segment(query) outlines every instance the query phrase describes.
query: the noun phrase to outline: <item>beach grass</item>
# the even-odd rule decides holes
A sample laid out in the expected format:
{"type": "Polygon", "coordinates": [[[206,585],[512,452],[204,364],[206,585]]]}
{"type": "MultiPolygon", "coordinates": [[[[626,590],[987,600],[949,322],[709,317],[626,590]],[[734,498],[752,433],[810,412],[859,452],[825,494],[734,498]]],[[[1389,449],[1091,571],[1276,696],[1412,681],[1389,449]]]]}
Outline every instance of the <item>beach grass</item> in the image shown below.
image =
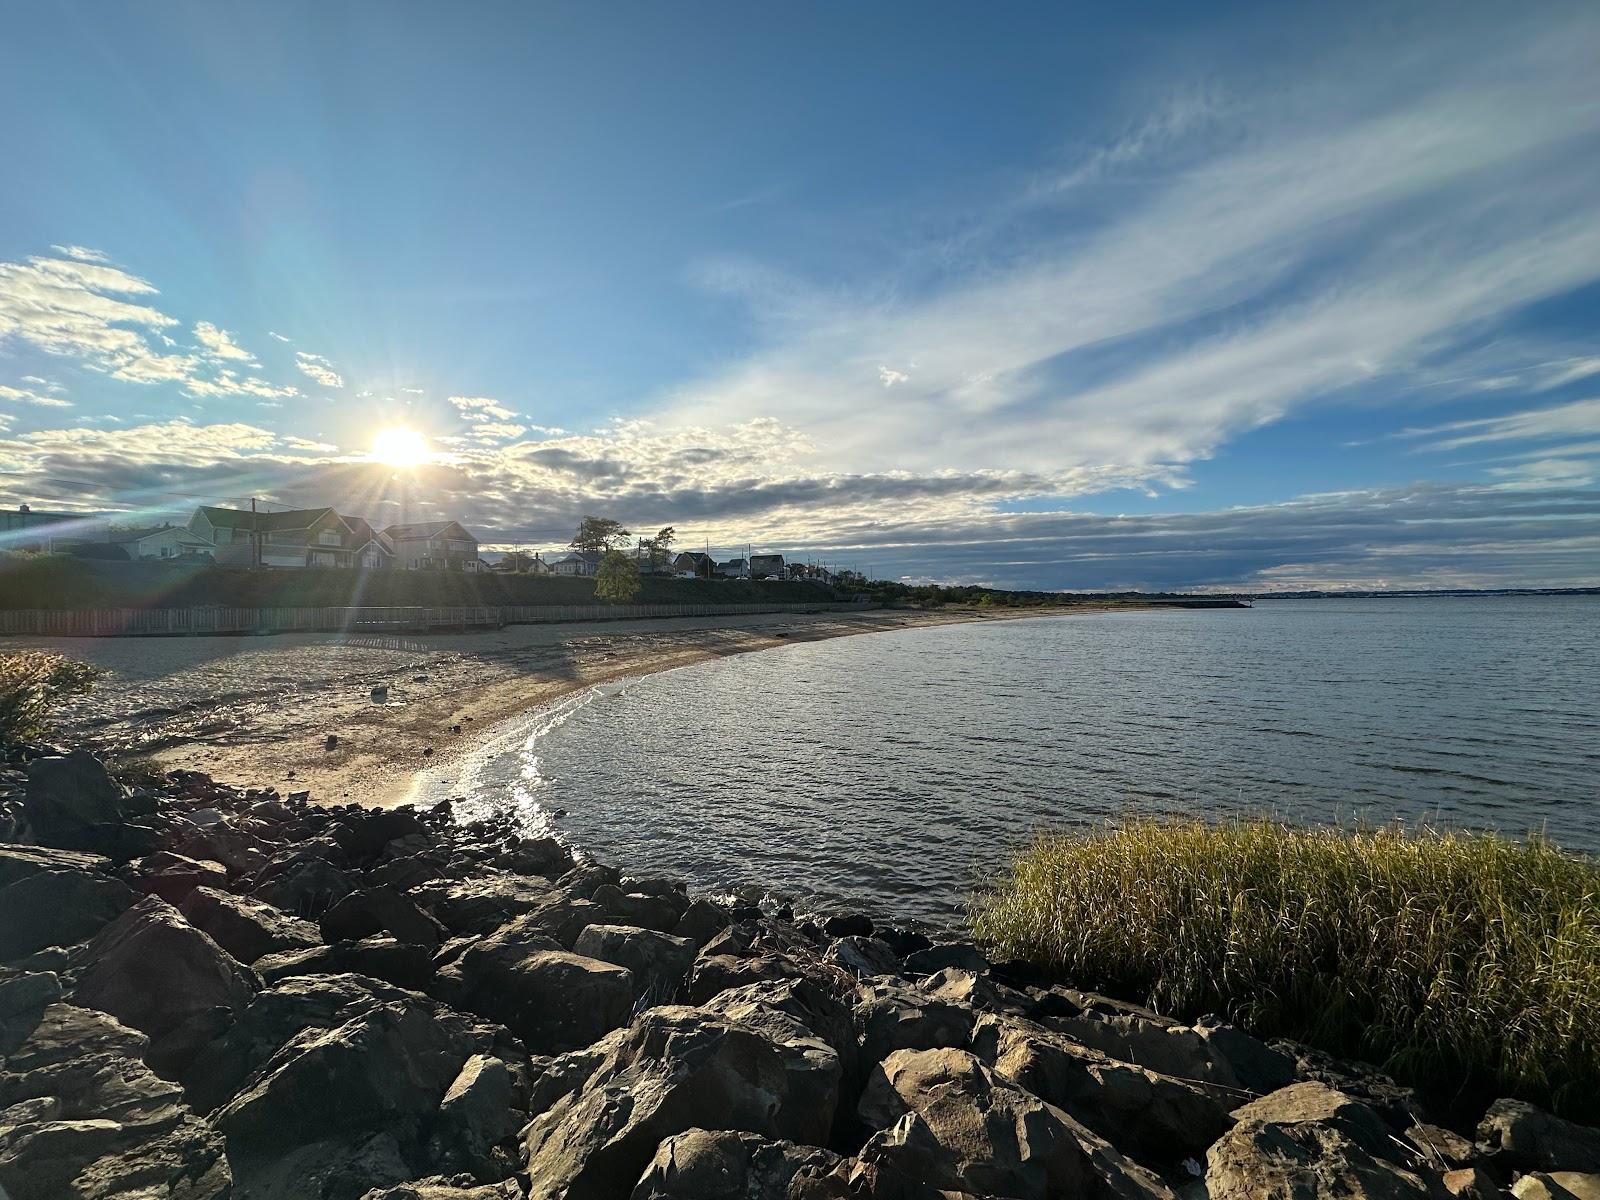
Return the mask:
{"type": "Polygon", "coordinates": [[[1600,1116],[1600,864],[1533,836],[1523,840],[1448,830],[1302,828],[1262,819],[1221,823],[1133,820],[1080,835],[1042,835],[1016,857],[1002,877],[973,896],[969,913],[974,934],[998,958],[1026,959],[1067,981],[1144,1000],[1161,1011],[1186,1017],[1218,1012],[1262,1036],[1288,1036],[1340,1055],[1360,1057],[1434,1094],[1512,1094],[1579,1118],[1600,1116]]]}

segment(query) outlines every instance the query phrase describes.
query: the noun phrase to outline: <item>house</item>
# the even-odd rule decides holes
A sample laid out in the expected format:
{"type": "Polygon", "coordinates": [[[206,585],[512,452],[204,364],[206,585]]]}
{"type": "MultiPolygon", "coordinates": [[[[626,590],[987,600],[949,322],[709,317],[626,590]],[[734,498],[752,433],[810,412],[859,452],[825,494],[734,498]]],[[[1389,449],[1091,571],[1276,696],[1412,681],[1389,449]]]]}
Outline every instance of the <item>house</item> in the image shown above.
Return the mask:
{"type": "Polygon", "coordinates": [[[393,550],[396,565],[403,569],[444,570],[475,572],[479,569],[478,540],[456,521],[390,525],[382,532],[393,550]]]}
{"type": "Polygon", "coordinates": [[[551,575],[566,576],[591,577],[597,574],[602,555],[596,551],[580,551],[549,563],[549,571],[551,575]]]}
{"type": "Polygon", "coordinates": [[[192,562],[213,557],[214,545],[185,527],[167,524],[159,527],[124,529],[114,529],[108,534],[107,543],[122,548],[128,560],[188,560],[192,562]]]}
{"type": "Polygon", "coordinates": [[[99,540],[103,534],[103,518],[93,514],[35,510],[25,503],[14,509],[0,510],[0,549],[44,552],[59,548],[65,549],[67,541],[99,540]]]}
{"type": "Polygon", "coordinates": [[[351,565],[359,569],[389,569],[395,565],[394,549],[385,535],[375,530],[365,518],[344,515],[342,518],[351,531],[351,565]]]}
{"type": "Polygon", "coordinates": [[[689,576],[701,578],[711,578],[715,565],[714,561],[708,554],[701,552],[682,552],[675,557],[672,565],[674,573],[680,576],[689,576]]]}
{"type": "Polygon", "coordinates": [[[749,560],[749,577],[753,579],[775,578],[782,579],[785,575],[785,562],[783,554],[764,554],[760,555],[752,555],[749,560]]]}
{"type": "Polygon", "coordinates": [[[224,565],[289,567],[352,566],[354,531],[333,508],[304,509],[273,512],[257,512],[201,505],[190,520],[188,530],[213,544],[215,561],[224,565]]]}
{"type": "Polygon", "coordinates": [[[717,577],[732,579],[745,579],[749,577],[749,563],[743,558],[736,558],[715,564],[714,573],[717,577]]]}

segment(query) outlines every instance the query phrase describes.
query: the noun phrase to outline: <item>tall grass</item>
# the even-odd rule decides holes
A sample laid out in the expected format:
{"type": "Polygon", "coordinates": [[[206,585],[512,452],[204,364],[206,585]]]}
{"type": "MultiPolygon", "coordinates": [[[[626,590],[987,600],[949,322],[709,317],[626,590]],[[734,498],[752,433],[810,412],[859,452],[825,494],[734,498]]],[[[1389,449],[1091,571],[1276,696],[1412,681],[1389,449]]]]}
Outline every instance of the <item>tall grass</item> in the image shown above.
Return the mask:
{"type": "Polygon", "coordinates": [[[50,711],[63,699],[88,692],[101,673],[98,668],[51,653],[39,652],[0,654],[0,748],[45,737],[50,731],[50,711]]]}
{"type": "Polygon", "coordinates": [[[1216,1011],[1265,1036],[1291,1036],[1335,1053],[1365,1057],[1401,1078],[1436,1091],[1496,1090],[1582,1117],[1600,1116],[1600,863],[1563,852],[1539,837],[1516,842],[1485,834],[1383,828],[1359,831],[1295,828],[1264,820],[1221,824],[1138,820],[1080,836],[1044,835],[1017,857],[1004,877],[972,898],[969,916],[976,936],[1001,956],[1030,960],[1079,983],[1142,996],[1159,1010],[1192,1016],[1216,1011]]]}

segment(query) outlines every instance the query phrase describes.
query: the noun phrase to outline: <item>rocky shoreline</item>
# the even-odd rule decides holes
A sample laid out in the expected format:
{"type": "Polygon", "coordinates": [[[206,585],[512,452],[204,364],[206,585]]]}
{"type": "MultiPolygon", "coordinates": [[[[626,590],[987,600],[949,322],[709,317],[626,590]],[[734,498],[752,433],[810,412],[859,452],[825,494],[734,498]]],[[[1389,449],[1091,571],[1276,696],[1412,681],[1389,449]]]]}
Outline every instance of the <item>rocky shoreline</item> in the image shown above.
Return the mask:
{"type": "Polygon", "coordinates": [[[86,1198],[461,1200],[931,1200],[958,1197],[1228,1200],[1333,1197],[1600,1200],[1600,1134],[1514,1100],[1497,1101],[1470,1130],[1433,1124],[1421,1098],[1369,1069],[1286,1042],[1266,1043],[1214,1019],[1184,1025],[1129,1003],[1041,980],[1020,964],[991,963],[973,945],[943,944],[848,913],[798,920],[791,911],[691,896],[679,882],[574,859],[558,841],[525,838],[503,821],[456,822],[447,803],[424,810],[313,806],[305,794],[227,787],[193,771],[126,787],[87,752],[16,751],[0,776],[0,1196],[15,1200],[86,1198]]]}

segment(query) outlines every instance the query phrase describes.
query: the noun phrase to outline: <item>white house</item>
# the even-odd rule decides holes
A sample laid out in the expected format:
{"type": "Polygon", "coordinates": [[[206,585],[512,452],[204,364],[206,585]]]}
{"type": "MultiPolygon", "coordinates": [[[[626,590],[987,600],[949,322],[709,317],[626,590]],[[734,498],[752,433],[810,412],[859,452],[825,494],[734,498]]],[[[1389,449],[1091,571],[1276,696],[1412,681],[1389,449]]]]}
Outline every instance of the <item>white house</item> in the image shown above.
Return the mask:
{"type": "Polygon", "coordinates": [[[213,555],[215,547],[211,542],[181,526],[166,525],[161,527],[135,529],[111,530],[107,542],[121,547],[130,561],[194,559],[213,555]]]}
{"type": "Polygon", "coordinates": [[[281,567],[351,567],[356,535],[347,522],[331,508],[261,512],[201,506],[190,519],[188,529],[214,545],[214,558],[219,564],[245,566],[254,565],[281,567]]]}
{"type": "Polygon", "coordinates": [[[404,569],[425,569],[475,572],[481,569],[477,539],[456,521],[390,525],[382,532],[393,550],[396,565],[404,569]]]}

